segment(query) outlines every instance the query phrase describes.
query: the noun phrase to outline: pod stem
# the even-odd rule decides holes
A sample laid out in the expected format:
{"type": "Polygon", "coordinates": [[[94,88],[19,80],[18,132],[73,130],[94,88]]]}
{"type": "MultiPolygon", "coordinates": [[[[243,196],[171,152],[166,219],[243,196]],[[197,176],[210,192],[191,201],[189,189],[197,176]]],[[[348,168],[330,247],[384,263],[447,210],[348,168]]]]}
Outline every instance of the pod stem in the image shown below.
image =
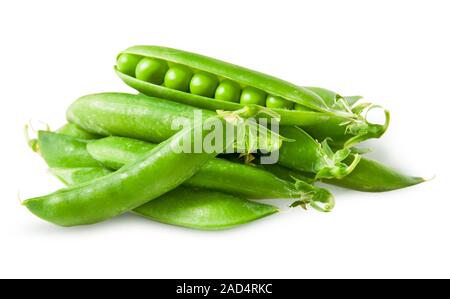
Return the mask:
{"type": "Polygon", "coordinates": [[[332,139],[327,138],[320,144],[320,148],[319,152],[323,158],[322,163],[319,167],[319,169],[315,177],[316,180],[323,179],[327,179],[334,178],[341,179],[351,173],[355,168],[358,164],[361,158],[360,154],[355,154],[352,163],[349,165],[343,162],[353,151],[349,148],[344,148],[335,152],[333,152],[327,142],[332,139]]]}
{"type": "Polygon", "coordinates": [[[301,195],[299,200],[292,203],[290,207],[294,208],[299,206],[306,210],[309,206],[320,212],[331,212],[335,206],[335,202],[334,197],[328,190],[321,188],[316,187],[300,180],[295,179],[295,186],[301,195]]]}
{"type": "MultiPolygon", "coordinates": [[[[24,133],[25,139],[28,145],[34,152],[38,153],[40,152],[39,147],[37,136],[39,130],[36,130],[33,125],[31,119],[24,127],[24,133]],[[30,137],[32,134],[36,136],[35,138],[30,137]]],[[[45,131],[51,131],[50,127],[47,123],[41,122],[45,127],[45,131]]]]}
{"type": "Polygon", "coordinates": [[[345,134],[350,134],[354,136],[347,140],[344,145],[345,148],[349,148],[361,142],[371,138],[380,138],[387,130],[389,126],[390,122],[390,112],[386,109],[381,106],[377,105],[373,105],[369,103],[363,103],[356,106],[351,110],[358,115],[358,119],[354,119],[341,123],[341,125],[346,126],[345,134]],[[384,112],[385,120],[383,124],[378,124],[370,123],[367,119],[368,113],[374,109],[382,109],[384,112]],[[360,115],[364,112],[365,111],[364,115],[360,115]]]}

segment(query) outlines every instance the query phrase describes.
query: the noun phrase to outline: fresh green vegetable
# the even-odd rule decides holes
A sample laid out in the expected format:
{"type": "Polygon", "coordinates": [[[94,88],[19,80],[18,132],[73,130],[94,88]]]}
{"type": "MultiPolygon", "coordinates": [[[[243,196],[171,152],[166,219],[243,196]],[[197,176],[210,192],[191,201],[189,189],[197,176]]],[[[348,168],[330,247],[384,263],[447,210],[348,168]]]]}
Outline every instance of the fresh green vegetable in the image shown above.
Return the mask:
{"type": "Polygon", "coordinates": [[[149,58],[145,58],[140,60],[136,67],[135,74],[136,72],[136,78],[140,80],[155,84],[161,84],[164,82],[164,78],[168,70],[168,66],[166,62],[160,60],[149,58]]]}
{"type": "Polygon", "coordinates": [[[73,185],[85,183],[89,182],[101,177],[111,174],[113,171],[103,167],[77,167],[67,168],[59,167],[50,168],[50,173],[57,178],[63,183],[68,186],[73,185]]]}
{"type": "Polygon", "coordinates": [[[124,53],[125,54],[120,54],[117,60],[117,64],[116,66],[119,71],[129,76],[135,76],[135,73],[136,67],[139,62],[142,58],[136,55],[124,53]]]}
{"type": "Polygon", "coordinates": [[[229,80],[226,79],[221,82],[218,86],[215,93],[215,99],[221,100],[223,101],[239,103],[240,99],[241,91],[241,87],[236,82],[229,80]]]}
{"type": "Polygon", "coordinates": [[[324,182],[351,189],[368,192],[384,192],[404,188],[425,182],[425,179],[420,177],[407,176],[387,166],[373,160],[362,158],[355,170],[343,179],[342,180],[332,179],[325,179],[324,182]]]}
{"type": "Polygon", "coordinates": [[[38,134],[38,142],[37,142],[40,153],[50,167],[59,167],[63,168],[80,167],[98,167],[103,166],[98,161],[91,157],[91,156],[85,149],[88,141],[80,139],[75,139],[70,136],[44,131],[39,131],[38,134]]]}
{"type": "Polygon", "coordinates": [[[333,137],[335,143],[346,147],[350,147],[357,143],[370,138],[380,138],[386,130],[389,122],[383,125],[370,124],[362,112],[371,105],[355,103],[362,97],[344,97],[329,90],[312,87],[301,87],[267,75],[221,61],[204,56],[179,50],[154,46],[136,46],[125,50],[122,54],[130,54],[138,56],[142,59],[149,58],[162,60],[179,67],[183,66],[183,75],[175,76],[169,71],[170,77],[183,77],[182,88],[178,84],[172,85],[167,83],[163,86],[139,80],[116,67],[117,74],[127,84],[144,94],[179,102],[201,108],[212,110],[237,110],[250,103],[261,106],[267,105],[262,99],[262,93],[277,97],[293,104],[282,107],[272,107],[272,99],[269,103],[269,108],[281,116],[281,124],[286,125],[296,125],[310,128],[309,132],[316,138],[323,140],[322,136],[333,137]],[[233,88],[234,92],[227,92],[230,96],[220,96],[223,92],[220,84],[214,100],[211,94],[205,95],[200,95],[188,92],[187,83],[192,72],[206,72],[217,78],[213,81],[219,80],[223,82],[235,82],[234,86],[242,86],[244,90],[241,96],[241,103],[236,103],[237,88],[233,88]],[[306,108],[299,110],[289,110],[294,103],[306,108]],[[319,128],[318,135],[314,136],[315,128],[319,128]],[[261,92],[253,92],[258,89],[261,92]]]}
{"type": "Polygon", "coordinates": [[[266,107],[271,108],[288,109],[292,109],[294,105],[295,104],[291,102],[280,97],[269,95],[266,99],[266,107]]]}
{"type": "Polygon", "coordinates": [[[198,95],[208,97],[213,97],[215,94],[216,89],[219,83],[219,80],[214,76],[208,73],[204,72],[197,72],[192,78],[190,82],[190,93],[198,95]]]}
{"type": "Polygon", "coordinates": [[[92,134],[71,123],[66,124],[56,131],[56,133],[69,136],[75,137],[81,139],[88,140],[100,138],[102,136],[100,136],[96,134],[92,134]]]}
{"type": "Polygon", "coordinates": [[[189,84],[191,79],[193,75],[192,71],[187,67],[182,65],[175,65],[171,67],[170,68],[165,75],[164,84],[167,88],[169,88],[181,91],[186,92],[189,90],[189,84]]]}
{"type": "MultiPolygon", "coordinates": [[[[334,204],[333,195],[326,190],[304,183],[299,180],[294,181],[281,179],[271,173],[253,166],[236,163],[222,159],[214,158],[203,166],[194,176],[182,184],[189,187],[212,189],[252,199],[277,198],[293,198],[315,204],[321,210],[330,210],[334,204]]],[[[81,140],[49,132],[39,132],[39,141],[41,148],[40,154],[49,161],[60,161],[60,164],[52,164],[52,173],[65,183],[72,182],[72,176],[83,177],[83,169],[93,158],[109,169],[119,169],[123,166],[134,162],[156,147],[156,145],[134,139],[119,137],[108,137],[88,143],[81,140]],[[56,150],[52,143],[59,144],[62,149],[76,149],[77,153],[73,151],[56,150]],[[77,168],[73,171],[67,171],[67,166],[77,168]],[[73,156],[81,157],[73,161],[73,156]]],[[[84,168],[87,179],[92,179],[92,174],[96,174],[96,168],[84,168]]]]}
{"type": "MultiPolygon", "coordinates": [[[[106,93],[86,96],[79,99],[70,107],[67,114],[68,120],[90,132],[107,136],[121,136],[144,140],[155,143],[163,142],[177,131],[171,128],[174,120],[183,117],[193,122],[195,112],[201,112],[204,118],[214,116],[214,112],[206,110],[200,110],[190,106],[141,95],[135,95],[115,93],[106,93]]],[[[300,129],[290,127],[282,128],[280,134],[296,141],[294,142],[284,142],[280,150],[280,164],[299,170],[317,173],[319,178],[341,177],[349,173],[356,166],[358,159],[348,166],[341,161],[348,155],[349,150],[339,151],[335,154],[327,147],[318,143],[300,129]]]]}
{"type": "Polygon", "coordinates": [[[245,105],[256,104],[254,105],[264,106],[265,104],[266,94],[262,91],[258,89],[251,87],[247,87],[242,90],[240,101],[241,104],[245,105]]]}
{"type": "Polygon", "coordinates": [[[328,145],[326,140],[320,144],[300,128],[292,126],[281,126],[280,131],[281,135],[294,140],[293,142],[285,142],[279,152],[280,154],[278,163],[283,166],[299,171],[315,173],[317,179],[328,178],[333,178],[342,179],[353,171],[358,164],[360,159],[360,155],[355,155],[353,160],[347,164],[343,162],[350,154],[350,149],[345,148],[334,153],[328,145]]]}
{"type": "MultiPolygon", "coordinates": [[[[168,224],[203,230],[216,230],[232,228],[270,215],[279,212],[277,208],[272,206],[247,200],[231,195],[220,192],[201,189],[194,189],[181,186],[133,210],[134,213],[150,219],[168,224]]],[[[49,171],[67,185],[84,183],[111,173],[104,168],[54,168],[49,171]]]]}
{"type": "MultiPolygon", "coordinates": [[[[321,179],[322,182],[354,190],[366,192],[385,192],[409,187],[426,181],[424,178],[411,176],[406,175],[400,172],[378,162],[364,157],[361,157],[360,161],[354,170],[348,175],[341,179],[321,179]]],[[[275,164],[273,165],[260,165],[260,167],[274,174],[278,177],[285,180],[300,180],[311,183],[315,180],[310,173],[300,172],[275,164]]],[[[349,162],[355,157],[351,155],[346,161],[349,162]]]]}
{"type": "Polygon", "coordinates": [[[273,206],[247,200],[223,193],[206,190],[194,190],[183,187],[179,187],[174,190],[169,192],[154,200],[134,210],[135,213],[153,220],[169,224],[198,229],[205,230],[215,230],[231,228],[243,224],[247,223],[278,212],[277,208],[273,206]]]}
{"type": "MultiPolygon", "coordinates": [[[[32,212],[43,219],[62,226],[69,226],[89,224],[105,220],[133,209],[172,190],[194,175],[206,162],[219,153],[187,153],[174,151],[173,147],[181,144],[186,140],[194,140],[193,135],[198,128],[192,127],[181,131],[146,154],[134,163],[130,164],[116,172],[96,180],[57,191],[49,195],[26,200],[23,204],[32,212]]],[[[208,134],[208,130],[200,129],[203,137],[208,134]]]]}

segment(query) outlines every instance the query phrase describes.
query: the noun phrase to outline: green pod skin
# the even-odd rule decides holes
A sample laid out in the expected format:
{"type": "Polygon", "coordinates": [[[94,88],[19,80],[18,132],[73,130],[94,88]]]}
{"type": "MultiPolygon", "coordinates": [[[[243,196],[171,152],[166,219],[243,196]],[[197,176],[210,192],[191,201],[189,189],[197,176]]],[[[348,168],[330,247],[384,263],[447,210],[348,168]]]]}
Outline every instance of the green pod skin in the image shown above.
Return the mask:
{"type": "Polygon", "coordinates": [[[135,209],[134,212],[149,219],[168,224],[197,229],[206,230],[219,230],[232,228],[276,213],[278,209],[270,205],[254,202],[220,192],[199,189],[195,190],[183,187],[178,187],[156,199],[135,209]]]}
{"type": "MultiPolygon", "coordinates": [[[[209,189],[253,199],[274,198],[299,198],[306,201],[327,204],[332,207],[334,203],[333,195],[327,190],[303,183],[301,179],[292,181],[292,177],[284,179],[278,177],[272,173],[256,167],[222,159],[214,158],[203,166],[194,176],[183,183],[184,186],[209,189]]],[[[72,168],[64,168],[67,164],[66,160],[72,161],[73,152],[55,151],[51,143],[42,143],[41,155],[49,157],[54,161],[61,161],[60,165],[54,165],[50,172],[67,185],[88,181],[100,176],[104,176],[112,171],[108,169],[119,169],[127,164],[132,163],[153,149],[157,145],[133,139],[121,137],[108,137],[89,143],[89,146],[77,139],[49,132],[45,135],[53,134],[52,138],[48,138],[64,148],[77,148],[76,157],[86,157],[85,161],[81,158],[69,164],[72,168]],[[84,168],[79,165],[85,165],[92,159],[85,154],[88,153],[106,167],[94,167],[84,168]]]]}
{"type": "MultiPolygon", "coordinates": [[[[67,117],[68,121],[77,125],[90,133],[97,134],[104,136],[121,136],[144,140],[155,143],[160,143],[173,135],[178,131],[171,128],[172,123],[176,118],[184,117],[188,119],[192,119],[195,108],[164,100],[149,97],[142,95],[134,95],[122,93],[104,93],[85,96],[74,102],[69,108],[67,112],[67,117]]],[[[216,116],[215,112],[204,110],[202,114],[204,120],[211,117],[216,116]]]]}
{"type": "MultiPolygon", "coordinates": [[[[211,189],[246,197],[253,199],[276,198],[291,198],[310,197],[313,202],[318,198],[322,201],[326,200],[331,202],[333,197],[331,193],[324,189],[312,186],[292,183],[286,180],[278,178],[276,175],[253,166],[236,163],[224,159],[214,158],[206,163],[193,177],[185,181],[183,185],[193,187],[211,189]]],[[[156,146],[156,145],[133,139],[121,137],[107,137],[88,144],[87,149],[90,155],[107,167],[114,169],[118,169],[127,164],[132,163],[146,153],[156,146]]]]}
{"type": "MultiPolygon", "coordinates": [[[[332,202],[333,198],[332,194],[324,189],[291,181],[291,179],[282,179],[269,172],[253,166],[237,163],[222,159],[215,158],[206,163],[194,176],[184,182],[183,185],[198,188],[203,188],[225,192],[253,199],[276,198],[307,198],[311,201],[332,202]]],[[[90,165],[90,161],[94,158],[100,164],[110,169],[119,169],[125,165],[134,162],[157,146],[143,141],[121,137],[108,137],[87,143],[77,139],[45,131],[45,135],[40,132],[39,136],[43,136],[47,142],[41,142],[41,155],[47,157],[47,161],[60,161],[51,165],[53,174],[65,183],[70,182],[73,175],[82,176],[81,168],[90,165]],[[53,144],[57,144],[63,149],[76,149],[76,153],[72,150],[68,151],[60,150],[55,151],[53,144]],[[70,172],[66,171],[68,166],[81,170],[70,172]],[[74,161],[73,156],[79,157],[74,161]]],[[[89,175],[96,172],[96,167],[84,168],[88,179],[92,179],[89,175]]],[[[109,171],[101,166],[104,171],[109,171]]]]}
{"type": "Polygon", "coordinates": [[[113,171],[103,167],[79,167],[67,168],[55,167],[49,169],[50,173],[57,178],[63,183],[68,186],[85,183],[107,175],[111,174],[113,171]]]}
{"type": "MultiPolygon", "coordinates": [[[[353,111],[349,108],[361,97],[341,97],[330,91],[320,88],[300,87],[277,78],[211,58],[193,53],[163,47],[151,46],[136,46],[128,49],[122,53],[137,55],[143,58],[150,57],[185,66],[197,71],[204,71],[215,75],[219,78],[235,82],[242,86],[247,86],[259,89],[270,95],[282,98],[309,108],[312,111],[298,110],[290,110],[282,108],[269,108],[280,116],[282,125],[293,125],[313,127],[328,122],[332,124],[321,129],[326,133],[318,132],[319,136],[313,136],[323,141],[322,136],[334,136],[340,143],[350,147],[356,143],[371,138],[380,138],[386,130],[388,124],[381,126],[368,123],[360,111],[353,111]],[[345,127],[351,126],[351,130],[345,127]]],[[[242,104],[192,94],[139,80],[122,72],[116,67],[117,74],[126,84],[147,95],[171,100],[209,110],[237,110],[243,108],[242,104]]]]}
{"type": "Polygon", "coordinates": [[[367,192],[382,192],[405,188],[425,182],[425,179],[420,177],[407,176],[389,167],[371,159],[362,158],[355,170],[343,179],[340,180],[336,179],[324,179],[323,182],[355,190],[367,192]]]}
{"type": "MultiPolygon", "coordinates": [[[[169,191],[174,189],[191,177],[209,160],[219,153],[178,153],[173,150],[174,144],[181,145],[185,139],[193,141],[193,135],[196,128],[190,128],[181,131],[146,154],[134,163],[130,164],[116,172],[90,182],[66,188],[45,196],[29,199],[22,203],[37,216],[52,223],[63,226],[70,226],[90,224],[105,220],[124,213],[138,207],[151,200],[156,198],[169,191]]],[[[201,130],[202,137],[209,133],[205,130],[201,130]]]]}
{"type": "MultiPolygon", "coordinates": [[[[323,88],[315,87],[306,87],[319,95],[329,105],[336,105],[341,107],[340,109],[352,110],[356,114],[361,114],[361,112],[366,111],[366,115],[363,119],[344,125],[346,122],[337,118],[333,118],[319,126],[313,126],[309,125],[301,127],[309,134],[320,140],[330,139],[330,144],[336,147],[345,147],[349,148],[365,140],[373,138],[379,138],[385,133],[389,126],[390,122],[390,112],[383,108],[385,119],[384,124],[375,124],[369,123],[366,119],[367,113],[374,108],[382,109],[381,107],[368,104],[354,105],[363,97],[359,96],[344,97],[332,91],[323,88]]],[[[310,109],[296,103],[295,109],[309,111],[310,109]]]]}
{"type": "MultiPolygon", "coordinates": [[[[358,191],[367,192],[385,192],[410,187],[427,181],[421,177],[408,176],[376,161],[362,157],[355,169],[348,175],[341,179],[321,179],[322,182],[358,191]]],[[[300,172],[276,164],[274,165],[259,165],[264,169],[287,181],[292,180],[301,180],[312,184],[314,180],[310,173],[300,172]]],[[[355,157],[349,157],[347,162],[348,162],[355,157]]]]}
{"type": "MultiPolygon", "coordinates": [[[[278,212],[277,208],[270,205],[254,202],[221,192],[201,189],[194,189],[181,186],[133,210],[133,212],[146,218],[167,224],[202,230],[220,230],[232,228],[270,215],[278,212]]],[[[49,171],[67,185],[81,184],[106,175],[110,173],[107,169],[101,168],[54,168],[49,171]]]]}
{"type": "Polygon", "coordinates": [[[38,131],[38,148],[40,153],[49,166],[50,167],[60,167],[64,168],[79,167],[98,167],[102,166],[98,161],[91,157],[88,152],[84,150],[86,147],[87,141],[80,139],[75,139],[70,136],[44,131],[38,131]]]}
{"type": "Polygon", "coordinates": [[[68,123],[63,126],[56,131],[56,133],[73,137],[85,140],[89,140],[96,139],[100,138],[101,136],[96,134],[92,134],[71,123],[68,123]]]}
{"type": "MultiPolygon", "coordinates": [[[[171,128],[172,121],[180,117],[184,117],[192,121],[195,111],[202,111],[203,117],[211,117],[216,113],[206,110],[200,110],[190,106],[141,95],[134,95],[115,93],[105,93],[85,96],[79,99],[69,107],[67,115],[68,120],[90,132],[106,136],[120,136],[143,140],[155,143],[160,143],[173,135],[176,131],[171,128]]],[[[339,158],[342,152],[330,153],[322,151],[322,146],[300,129],[292,127],[283,127],[280,135],[294,140],[301,139],[295,142],[284,142],[280,150],[280,164],[297,170],[317,173],[319,178],[341,177],[349,173],[356,164],[357,160],[349,166],[341,162],[346,156],[339,158]],[[308,155],[303,156],[305,150],[308,151],[308,155]]]]}

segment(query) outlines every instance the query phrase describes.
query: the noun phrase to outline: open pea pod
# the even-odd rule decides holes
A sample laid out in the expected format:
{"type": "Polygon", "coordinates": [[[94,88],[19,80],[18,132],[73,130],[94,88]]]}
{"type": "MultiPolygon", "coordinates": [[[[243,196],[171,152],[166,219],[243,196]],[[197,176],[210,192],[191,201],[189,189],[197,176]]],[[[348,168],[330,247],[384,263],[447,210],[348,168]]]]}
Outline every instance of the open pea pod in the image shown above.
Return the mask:
{"type": "Polygon", "coordinates": [[[322,131],[326,131],[326,136],[335,138],[337,143],[349,145],[370,138],[379,138],[387,128],[387,125],[373,129],[374,124],[368,123],[360,111],[351,109],[361,97],[342,97],[333,92],[323,89],[311,87],[301,87],[277,78],[245,68],[208,57],[197,54],[169,48],[154,46],[135,46],[124,51],[119,55],[115,69],[119,77],[127,84],[144,94],[179,102],[201,108],[212,110],[239,110],[245,105],[253,104],[263,111],[268,108],[280,116],[282,125],[295,125],[314,128],[327,124],[315,137],[322,140],[322,131]],[[351,140],[350,144],[346,144],[347,140],[351,140]]]}

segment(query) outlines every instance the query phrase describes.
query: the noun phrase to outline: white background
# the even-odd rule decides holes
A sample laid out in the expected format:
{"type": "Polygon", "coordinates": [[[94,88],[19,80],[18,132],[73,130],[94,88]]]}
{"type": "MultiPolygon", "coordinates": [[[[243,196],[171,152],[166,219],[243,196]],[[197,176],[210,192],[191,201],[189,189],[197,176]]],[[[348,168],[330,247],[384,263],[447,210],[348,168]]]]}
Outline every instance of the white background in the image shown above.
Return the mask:
{"type": "Polygon", "coordinates": [[[61,277],[236,278],[391,277],[450,277],[450,247],[449,144],[450,22],[448,1],[230,1],[1,1],[0,3],[0,57],[1,127],[3,131],[1,144],[0,233],[0,277],[61,277]],[[312,211],[292,210],[237,229],[221,232],[201,232],[163,225],[127,215],[90,227],[60,228],[41,221],[21,206],[17,198],[47,193],[60,185],[46,173],[44,162],[27,148],[22,132],[23,125],[30,119],[46,121],[53,129],[63,124],[65,108],[80,95],[104,91],[132,91],[115,76],[112,69],[117,53],[134,44],[155,44],[190,50],[269,73],[299,84],[326,87],[347,95],[359,94],[390,109],[393,117],[390,130],[383,138],[369,143],[374,150],[373,156],[408,173],[437,178],[420,186],[383,194],[368,194],[334,189],[338,204],[334,212],[325,215],[312,211]]]}

